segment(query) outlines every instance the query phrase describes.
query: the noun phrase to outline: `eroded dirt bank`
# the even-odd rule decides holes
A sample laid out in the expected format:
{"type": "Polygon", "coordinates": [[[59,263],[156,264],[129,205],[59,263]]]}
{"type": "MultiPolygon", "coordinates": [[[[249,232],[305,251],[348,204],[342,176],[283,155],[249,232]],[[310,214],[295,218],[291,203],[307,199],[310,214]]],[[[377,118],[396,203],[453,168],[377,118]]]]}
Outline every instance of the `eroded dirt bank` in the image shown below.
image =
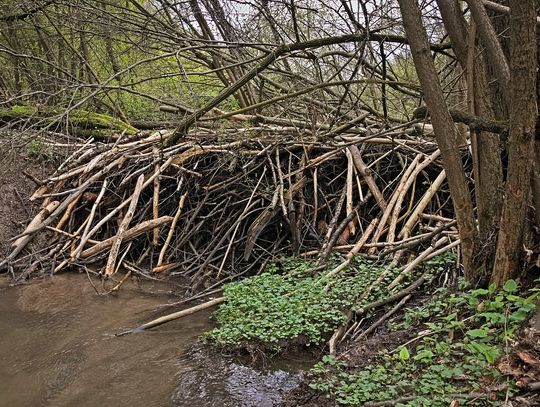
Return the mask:
{"type": "Polygon", "coordinates": [[[29,157],[28,144],[12,134],[0,133],[0,242],[2,250],[0,253],[2,257],[6,253],[7,241],[23,230],[25,221],[35,214],[35,208],[29,203],[28,199],[36,188],[36,184],[29,179],[34,176],[37,180],[42,180],[52,173],[56,167],[53,162],[42,157],[29,157]]]}

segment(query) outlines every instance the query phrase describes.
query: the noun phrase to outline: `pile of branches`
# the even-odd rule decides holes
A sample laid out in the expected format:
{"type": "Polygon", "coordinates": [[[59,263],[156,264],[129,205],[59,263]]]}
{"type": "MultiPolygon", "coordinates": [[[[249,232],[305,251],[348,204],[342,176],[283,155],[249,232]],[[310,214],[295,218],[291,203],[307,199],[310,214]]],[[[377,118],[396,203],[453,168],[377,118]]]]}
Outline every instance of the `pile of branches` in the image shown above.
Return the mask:
{"type": "Polygon", "coordinates": [[[132,272],[152,278],[162,275],[187,277],[193,289],[209,288],[240,275],[259,272],[269,261],[292,255],[317,257],[321,265],[336,251],[343,252],[343,263],[334,272],[342,270],[356,254],[396,262],[416,263],[459,244],[439,151],[432,139],[420,137],[412,124],[393,127],[364,123],[365,127],[342,133],[337,137],[317,136],[308,128],[258,124],[254,127],[196,127],[175,145],[166,146],[171,133],[165,130],[117,138],[108,143],[88,141],[77,145],[76,150],[47,180],[42,181],[30,200],[41,205],[41,210],[21,234],[12,239],[10,252],[0,264],[0,268],[22,278],[39,271],[57,272],[75,268],[89,269],[112,278],[120,270],[127,272],[117,288],[132,272]],[[48,246],[26,255],[24,248],[37,236],[46,234],[48,246]]]}

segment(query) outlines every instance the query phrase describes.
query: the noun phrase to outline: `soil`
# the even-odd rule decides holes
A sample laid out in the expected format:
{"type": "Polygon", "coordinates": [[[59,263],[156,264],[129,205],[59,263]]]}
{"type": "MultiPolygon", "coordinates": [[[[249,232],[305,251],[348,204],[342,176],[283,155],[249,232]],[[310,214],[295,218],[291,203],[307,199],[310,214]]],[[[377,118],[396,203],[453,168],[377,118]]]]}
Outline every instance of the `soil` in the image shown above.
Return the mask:
{"type": "Polygon", "coordinates": [[[9,239],[23,231],[26,224],[37,212],[39,208],[28,200],[36,188],[36,184],[23,173],[29,174],[39,180],[45,179],[57,167],[51,159],[37,158],[32,158],[28,156],[26,144],[17,139],[17,134],[9,133],[0,133],[0,259],[9,253],[9,239]]]}
{"type": "Polygon", "coordinates": [[[283,401],[282,403],[282,407],[295,407],[299,406],[320,407],[336,407],[336,402],[330,398],[321,393],[314,390],[309,387],[305,380],[301,385],[289,393],[283,401]]]}
{"type": "MultiPolygon", "coordinates": [[[[339,349],[338,358],[346,362],[352,369],[360,369],[371,361],[373,356],[377,355],[381,351],[385,349],[394,349],[406,341],[411,337],[415,336],[416,332],[394,331],[390,331],[383,325],[370,337],[363,340],[359,343],[353,341],[346,344],[343,348],[339,349]]],[[[336,405],[336,401],[325,395],[310,388],[307,379],[298,387],[289,393],[282,404],[285,407],[305,406],[314,407],[328,407],[336,405]]]]}

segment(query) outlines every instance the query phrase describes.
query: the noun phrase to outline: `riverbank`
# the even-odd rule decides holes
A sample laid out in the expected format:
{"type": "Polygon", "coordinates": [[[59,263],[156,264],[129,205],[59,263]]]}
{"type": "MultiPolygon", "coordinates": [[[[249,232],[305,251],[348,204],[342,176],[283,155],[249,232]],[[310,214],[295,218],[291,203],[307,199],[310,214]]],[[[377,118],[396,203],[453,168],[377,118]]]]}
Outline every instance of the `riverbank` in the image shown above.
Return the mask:
{"type": "Polygon", "coordinates": [[[18,135],[13,132],[0,132],[0,250],[3,257],[9,253],[8,240],[20,232],[29,218],[35,216],[37,209],[28,199],[37,187],[35,180],[44,180],[53,172],[57,165],[57,160],[50,155],[51,151],[44,145],[40,145],[27,136],[18,135]]]}
{"type": "Polygon", "coordinates": [[[209,340],[222,346],[244,349],[252,353],[262,352],[283,354],[301,344],[313,350],[321,346],[320,361],[311,369],[303,386],[288,395],[286,406],[364,405],[369,406],[396,405],[412,405],[447,406],[453,402],[471,405],[502,405],[506,399],[521,405],[537,405],[538,397],[536,390],[540,377],[540,331],[538,327],[539,314],[535,309],[539,297],[538,280],[521,289],[510,279],[499,293],[493,285],[486,289],[477,289],[466,286],[449,259],[435,259],[420,270],[425,280],[423,286],[415,291],[406,288],[415,285],[406,282],[392,293],[377,288],[373,295],[364,296],[370,283],[386,270],[383,265],[351,263],[356,276],[364,277],[355,283],[334,277],[330,280],[324,278],[325,270],[312,274],[313,269],[300,261],[294,262],[287,272],[279,269],[278,274],[267,273],[233,284],[223,292],[230,301],[216,314],[220,325],[209,334],[209,340]],[[334,311],[351,309],[356,313],[353,317],[337,317],[334,311]],[[332,347],[333,331],[345,333],[332,347]],[[347,296],[357,299],[352,306],[347,296]]]}

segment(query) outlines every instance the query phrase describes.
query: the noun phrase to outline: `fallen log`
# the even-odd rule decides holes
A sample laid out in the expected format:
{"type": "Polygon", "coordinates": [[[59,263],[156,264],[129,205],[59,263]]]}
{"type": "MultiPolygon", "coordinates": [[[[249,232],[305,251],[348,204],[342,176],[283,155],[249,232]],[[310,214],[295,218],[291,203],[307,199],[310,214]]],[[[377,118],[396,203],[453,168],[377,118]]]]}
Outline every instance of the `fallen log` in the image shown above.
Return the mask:
{"type": "MultiPolygon", "coordinates": [[[[495,121],[475,116],[459,110],[451,109],[450,114],[454,122],[466,124],[468,126],[473,130],[480,131],[485,131],[501,135],[505,140],[508,132],[508,123],[503,121],[495,121]]],[[[414,110],[413,117],[416,119],[425,119],[429,117],[429,113],[426,106],[422,106],[414,110]]]]}
{"type": "Polygon", "coordinates": [[[24,105],[14,105],[9,107],[0,108],[0,124],[20,122],[29,124],[39,127],[49,127],[52,125],[56,125],[61,128],[65,127],[69,129],[71,133],[76,132],[83,136],[91,136],[99,138],[109,138],[115,133],[124,133],[128,135],[135,135],[139,130],[131,125],[119,119],[105,114],[92,112],[80,109],[66,110],[54,108],[36,107],[24,105]]]}

